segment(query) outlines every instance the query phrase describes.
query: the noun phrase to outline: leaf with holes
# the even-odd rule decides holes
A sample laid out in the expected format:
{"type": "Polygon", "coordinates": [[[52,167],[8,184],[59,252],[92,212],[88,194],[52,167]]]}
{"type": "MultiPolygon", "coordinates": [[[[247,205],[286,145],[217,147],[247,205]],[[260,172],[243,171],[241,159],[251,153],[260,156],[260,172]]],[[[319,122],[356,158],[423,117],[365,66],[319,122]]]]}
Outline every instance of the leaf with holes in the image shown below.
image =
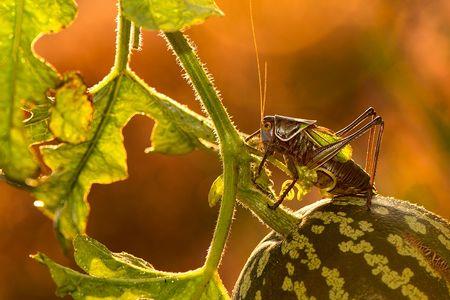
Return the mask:
{"type": "Polygon", "coordinates": [[[69,73],[64,75],[63,84],[56,89],[54,99],[55,99],[55,103],[51,110],[51,115],[49,125],[50,130],[53,132],[54,136],[65,142],[74,143],[78,143],[86,141],[92,119],[93,107],[87,92],[87,88],[79,74],[74,72],[69,73]]]}
{"type": "Polygon", "coordinates": [[[50,103],[46,96],[47,89],[54,87],[59,81],[58,74],[46,63],[33,52],[32,46],[36,38],[43,33],[55,32],[68,25],[73,19],[76,13],[76,7],[73,0],[3,0],[0,6],[0,58],[0,86],[2,90],[0,97],[0,167],[8,177],[22,182],[27,178],[35,176],[38,169],[38,164],[29,149],[29,143],[40,139],[31,135],[35,132],[41,132],[43,137],[49,137],[42,133],[46,126],[45,122],[50,103]],[[28,134],[24,124],[25,116],[24,108],[31,109],[39,109],[37,114],[41,118],[31,119],[27,122],[32,129],[28,134]]]}
{"type": "Polygon", "coordinates": [[[126,152],[123,143],[122,127],[136,114],[144,114],[156,120],[156,125],[151,138],[158,143],[153,144],[153,150],[169,154],[179,154],[186,153],[197,147],[202,147],[202,140],[214,142],[214,135],[210,127],[206,126],[207,120],[165,96],[148,87],[131,70],[120,74],[111,73],[94,94],[94,112],[92,125],[85,142],[78,144],[63,143],[56,146],[48,145],[41,147],[44,161],[53,171],[52,175],[42,179],[40,184],[34,192],[37,199],[42,201],[45,205],[40,209],[55,220],[55,225],[60,241],[64,242],[85,231],[89,207],[86,201],[90,189],[93,183],[107,184],[127,178],[126,152]]]}

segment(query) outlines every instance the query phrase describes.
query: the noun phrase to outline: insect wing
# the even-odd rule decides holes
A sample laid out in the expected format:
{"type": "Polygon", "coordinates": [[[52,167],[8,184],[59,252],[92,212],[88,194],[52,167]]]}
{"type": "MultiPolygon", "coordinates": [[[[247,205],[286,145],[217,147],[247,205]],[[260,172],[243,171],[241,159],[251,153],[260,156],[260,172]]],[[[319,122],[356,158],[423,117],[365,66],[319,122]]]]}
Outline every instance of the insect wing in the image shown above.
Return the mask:
{"type": "Polygon", "coordinates": [[[283,141],[287,141],[291,139],[303,130],[317,122],[314,120],[312,120],[293,118],[283,116],[275,115],[274,120],[275,118],[275,134],[277,138],[283,141]]]}
{"type": "MultiPolygon", "coordinates": [[[[341,138],[337,136],[331,131],[323,127],[317,127],[309,129],[307,132],[311,139],[319,146],[325,146],[340,140],[341,138]]],[[[346,145],[342,150],[340,150],[336,157],[340,162],[346,162],[352,158],[352,148],[350,145],[346,145]]]]}

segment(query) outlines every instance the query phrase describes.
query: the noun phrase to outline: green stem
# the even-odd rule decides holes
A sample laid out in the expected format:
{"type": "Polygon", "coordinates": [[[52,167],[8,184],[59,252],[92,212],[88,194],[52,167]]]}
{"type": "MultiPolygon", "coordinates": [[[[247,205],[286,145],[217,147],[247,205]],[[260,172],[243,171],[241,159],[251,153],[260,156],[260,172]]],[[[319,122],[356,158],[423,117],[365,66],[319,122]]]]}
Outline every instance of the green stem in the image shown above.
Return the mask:
{"type": "Polygon", "coordinates": [[[267,226],[282,235],[287,236],[298,227],[300,220],[293,212],[288,209],[281,207],[279,207],[275,210],[268,209],[269,198],[263,195],[257,191],[246,187],[240,187],[237,194],[239,201],[267,226]]]}
{"type": "Polygon", "coordinates": [[[106,76],[99,82],[95,85],[89,88],[89,93],[94,94],[101,90],[103,88],[117,78],[118,75],[123,75],[127,69],[130,58],[131,50],[133,42],[132,35],[132,23],[122,15],[121,9],[119,4],[116,32],[117,30],[116,39],[116,47],[114,64],[110,73],[106,76]]]}
{"type": "Polygon", "coordinates": [[[131,34],[132,23],[122,15],[120,5],[119,8],[119,15],[117,27],[116,48],[115,58],[113,70],[120,74],[127,68],[131,51],[130,50],[132,41],[131,34]]]}
{"type": "Polygon", "coordinates": [[[179,32],[166,32],[165,37],[174,51],[181,64],[186,71],[198,95],[201,102],[205,108],[213,122],[219,138],[220,143],[225,146],[221,150],[227,150],[233,148],[236,153],[238,146],[242,144],[242,140],[230,119],[219,97],[217,92],[206,71],[195,53],[194,48],[183,34],[179,32]]]}
{"type": "Polygon", "coordinates": [[[242,148],[243,143],[241,138],[231,121],[225,109],[211,80],[196,54],[193,47],[182,33],[178,32],[172,33],[165,33],[168,42],[174,51],[198,95],[199,100],[203,105],[211,119],[213,123],[218,136],[223,163],[224,191],[222,197],[221,205],[218,219],[209,251],[204,266],[206,280],[216,271],[219,266],[232,221],[236,199],[237,188],[239,173],[238,155],[242,148]]]}
{"type": "Polygon", "coordinates": [[[214,234],[204,267],[206,272],[213,273],[219,266],[222,254],[231,226],[234,210],[237,188],[238,172],[238,166],[236,160],[232,157],[224,157],[224,168],[223,172],[224,182],[224,192],[222,198],[218,219],[214,234]]]}
{"type": "MultiPolygon", "coordinates": [[[[281,234],[287,235],[297,227],[299,220],[291,211],[280,208],[274,211],[270,210],[267,206],[269,200],[252,188],[251,184],[241,185],[237,191],[238,181],[245,181],[243,176],[238,175],[246,173],[243,168],[249,167],[250,152],[244,144],[240,135],[232,123],[207,73],[196,54],[193,47],[185,36],[181,32],[164,33],[167,40],[189,78],[201,102],[208,113],[215,127],[219,140],[219,145],[223,163],[224,190],[217,224],[204,267],[205,271],[211,273],[218,269],[231,224],[237,192],[241,202],[253,212],[266,224],[281,234]]],[[[287,172],[286,168],[276,160],[271,161],[287,172]]]]}
{"type": "Polygon", "coordinates": [[[142,38],[141,27],[137,26],[136,25],[134,22],[132,26],[133,30],[132,49],[136,51],[140,51],[142,47],[142,38]]]}

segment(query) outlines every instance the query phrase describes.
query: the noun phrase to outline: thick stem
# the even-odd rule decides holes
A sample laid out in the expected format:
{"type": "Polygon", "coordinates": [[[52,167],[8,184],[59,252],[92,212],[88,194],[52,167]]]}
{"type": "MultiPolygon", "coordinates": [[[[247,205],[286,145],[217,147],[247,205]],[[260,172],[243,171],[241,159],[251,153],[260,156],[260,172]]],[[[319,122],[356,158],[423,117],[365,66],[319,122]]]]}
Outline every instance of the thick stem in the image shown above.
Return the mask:
{"type": "Polygon", "coordinates": [[[268,209],[269,199],[258,192],[249,188],[239,188],[237,196],[240,202],[247,208],[266,225],[280,234],[286,236],[298,227],[300,220],[293,212],[288,209],[281,207],[279,207],[275,210],[268,209]]]}
{"type": "Polygon", "coordinates": [[[214,234],[204,267],[206,272],[214,272],[219,266],[222,254],[231,226],[234,210],[237,188],[238,170],[238,166],[234,157],[229,157],[225,156],[224,159],[223,175],[224,179],[224,193],[223,193],[219,215],[214,234]]]}
{"type": "Polygon", "coordinates": [[[220,151],[223,163],[224,190],[218,219],[209,251],[204,266],[206,284],[207,280],[216,272],[220,263],[231,225],[235,206],[239,172],[238,156],[243,147],[243,143],[241,138],[231,121],[206,70],[201,63],[197,56],[193,47],[182,33],[178,32],[172,33],[165,33],[166,38],[176,55],[196,91],[198,95],[198,99],[206,110],[212,121],[218,136],[220,151]]]}
{"type": "MultiPolygon", "coordinates": [[[[213,122],[219,139],[219,144],[224,166],[224,189],[219,216],[214,235],[205,265],[205,270],[212,271],[216,270],[219,264],[231,224],[237,190],[237,181],[244,179],[239,176],[239,168],[245,168],[244,157],[248,157],[248,149],[244,145],[239,134],[233,125],[206,71],[197,56],[193,47],[181,32],[165,33],[165,37],[172,48],[196,91],[200,100],[213,122]]],[[[245,186],[239,188],[239,200],[247,207],[260,219],[271,228],[283,235],[288,235],[297,225],[299,221],[291,211],[280,208],[272,212],[267,206],[268,202],[264,196],[253,190],[251,186],[245,186]]]]}
{"type": "Polygon", "coordinates": [[[234,147],[235,151],[242,142],[242,141],[237,131],[231,121],[223,105],[213,84],[204,67],[200,62],[194,50],[194,48],[183,34],[179,32],[166,32],[165,36],[168,42],[174,51],[182,66],[186,72],[195,89],[198,94],[200,100],[213,122],[219,138],[220,143],[225,147],[230,149],[234,147]]]}

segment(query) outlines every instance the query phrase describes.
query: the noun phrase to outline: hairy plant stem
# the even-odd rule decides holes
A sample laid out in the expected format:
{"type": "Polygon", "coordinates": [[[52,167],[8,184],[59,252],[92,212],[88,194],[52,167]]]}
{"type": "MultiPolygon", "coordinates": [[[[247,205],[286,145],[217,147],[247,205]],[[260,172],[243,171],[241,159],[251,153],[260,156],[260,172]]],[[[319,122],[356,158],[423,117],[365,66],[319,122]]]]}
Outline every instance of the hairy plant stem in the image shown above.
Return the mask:
{"type": "Polygon", "coordinates": [[[295,216],[293,212],[285,208],[278,208],[275,210],[268,209],[269,198],[253,188],[245,187],[239,187],[237,195],[240,202],[265,224],[278,233],[284,236],[288,236],[292,231],[297,229],[300,221],[298,217],[295,216]]]}
{"type": "Polygon", "coordinates": [[[131,52],[133,45],[133,38],[132,33],[134,25],[126,18],[122,14],[120,4],[118,10],[116,36],[116,47],[114,64],[109,74],[105,76],[102,80],[95,85],[89,89],[89,93],[94,94],[98,92],[112,81],[115,80],[119,81],[122,79],[120,77],[124,75],[128,68],[131,52]]]}
{"type": "Polygon", "coordinates": [[[237,160],[231,157],[229,158],[225,156],[223,162],[223,169],[224,187],[225,187],[220,208],[218,219],[213,237],[204,266],[205,272],[212,273],[217,270],[221,260],[223,251],[231,226],[234,210],[237,190],[238,170],[237,160]]]}
{"type": "Polygon", "coordinates": [[[241,135],[235,128],[230,119],[211,80],[196,54],[194,48],[185,36],[179,32],[164,34],[169,45],[173,50],[182,67],[186,72],[187,76],[194,88],[200,101],[213,122],[219,141],[219,148],[223,163],[223,169],[224,187],[219,215],[214,234],[204,267],[205,272],[212,274],[216,271],[219,265],[230,229],[234,210],[235,200],[238,195],[243,204],[258,216],[262,221],[281,234],[287,235],[295,228],[299,221],[292,212],[280,208],[275,211],[270,210],[267,205],[270,199],[254,189],[249,178],[250,170],[251,152],[242,140],[241,135]]]}
{"type": "Polygon", "coordinates": [[[181,32],[172,32],[170,33],[165,33],[165,36],[187,74],[191,82],[197,93],[199,100],[205,108],[213,123],[217,133],[221,147],[222,153],[232,149],[236,154],[238,146],[243,143],[237,131],[231,121],[206,70],[204,68],[196,54],[194,48],[187,39],[181,32]]]}
{"type": "Polygon", "coordinates": [[[214,274],[220,263],[224,247],[229,234],[235,206],[238,178],[238,151],[242,142],[241,138],[232,123],[223,105],[213,84],[209,78],[205,69],[200,62],[194,50],[194,48],[183,34],[179,32],[165,33],[168,42],[172,48],[193,86],[198,96],[198,100],[200,101],[210,117],[214,125],[218,138],[220,151],[223,163],[224,190],[223,194],[218,218],[213,237],[204,266],[205,273],[211,276],[205,276],[206,281],[214,274]]]}

